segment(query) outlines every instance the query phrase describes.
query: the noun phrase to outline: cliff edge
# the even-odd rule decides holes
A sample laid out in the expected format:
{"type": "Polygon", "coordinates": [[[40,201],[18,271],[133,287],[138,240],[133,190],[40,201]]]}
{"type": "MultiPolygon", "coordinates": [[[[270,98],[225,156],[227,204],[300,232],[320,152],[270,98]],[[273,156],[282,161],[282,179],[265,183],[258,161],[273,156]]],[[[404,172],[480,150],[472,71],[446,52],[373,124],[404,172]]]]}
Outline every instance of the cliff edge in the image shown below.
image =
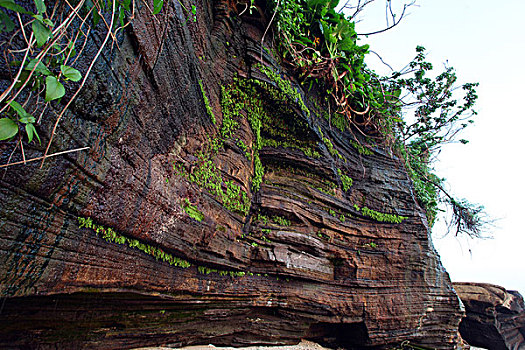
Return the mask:
{"type": "MultiPolygon", "coordinates": [[[[269,19],[257,11],[240,17],[230,3],[208,0],[196,3],[197,21],[188,21],[181,5],[174,1],[155,19],[145,6],[137,8],[134,21],[117,36],[118,43],[104,50],[83,90],[56,131],[54,147],[58,150],[90,146],[89,150],[47,159],[42,168],[35,162],[8,168],[0,181],[0,247],[0,347],[113,349],[166,344],[177,346],[208,343],[233,346],[293,344],[305,338],[329,346],[352,348],[388,348],[404,342],[440,349],[454,349],[461,313],[459,300],[431,242],[426,217],[414,198],[411,182],[401,161],[379,148],[367,147],[358,131],[339,127],[314,89],[301,86],[273,54],[271,36],[259,47],[269,19]]],[[[5,164],[13,149],[0,143],[0,157],[5,164]]],[[[41,136],[49,135],[53,125],[42,125],[41,136]]]]}

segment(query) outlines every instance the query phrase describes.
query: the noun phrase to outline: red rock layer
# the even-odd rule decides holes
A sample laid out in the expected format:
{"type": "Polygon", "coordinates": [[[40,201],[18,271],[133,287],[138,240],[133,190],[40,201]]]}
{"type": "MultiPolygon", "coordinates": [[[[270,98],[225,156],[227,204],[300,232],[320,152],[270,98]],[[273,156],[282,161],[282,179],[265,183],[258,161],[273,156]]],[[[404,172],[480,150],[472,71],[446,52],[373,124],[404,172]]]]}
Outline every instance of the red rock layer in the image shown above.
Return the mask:
{"type": "MultiPolygon", "coordinates": [[[[314,95],[308,95],[293,82],[311,112],[309,117],[297,100],[293,101],[253,64],[260,59],[260,42],[266,19],[251,17],[241,19],[224,3],[206,1],[197,3],[197,22],[187,21],[177,1],[155,20],[143,8],[129,29],[119,37],[119,45],[107,50],[69,115],[61,123],[54,143],[57,150],[89,145],[89,151],[48,159],[41,170],[38,164],[8,168],[0,189],[0,293],[3,297],[0,322],[0,347],[119,348],[164,344],[291,344],[305,338],[346,348],[387,347],[406,341],[442,349],[453,349],[461,314],[458,299],[431,243],[425,217],[415,200],[410,181],[400,161],[378,148],[362,155],[350,140],[365,144],[350,131],[341,132],[322,116],[314,95]],[[221,104],[221,86],[228,87],[236,76],[266,82],[274,94],[262,92],[255,97],[276,124],[262,126],[262,137],[269,137],[272,129],[287,130],[296,147],[264,146],[258,152],[265,171],[259,191],[252,191],[256,137],[247,117],[235,119],[239,126],[210,159],[221,176],[224,193],[228,183],[246,193],[250,211],[228,210],[218,195],[190,178],[206,162],[199,156],[220,133],[225,118],[221,104]],[[79,228],[78,217],[91,218],[96,225],[190,263],[188,268],[173,266],[126,244],[109,242],[89,228],[79,228]],[[371,213],[388,214],[402,222],[383,222],[371,213]],[[353,185],[344,192],[341,173],[353,179],[353,185]],[[216,125],[208,113],[203,91],[216,119],[216,125]],[[191,208],[202,214],[202,221],[196,220],[191,208]],[[173,169],[174,162],[182,167],[182,174],[173,169]]],[[[282,71],[269,55],[264,50],[264,65],[282,71]]],[[[12,149],[2,144],[1,159],[5,161],[12,149]]],[[[247,101],[242,102],[241,114],[247,116],[247,101]]],[[[44,124],[42,135],[52,127],[44,124]]]]}

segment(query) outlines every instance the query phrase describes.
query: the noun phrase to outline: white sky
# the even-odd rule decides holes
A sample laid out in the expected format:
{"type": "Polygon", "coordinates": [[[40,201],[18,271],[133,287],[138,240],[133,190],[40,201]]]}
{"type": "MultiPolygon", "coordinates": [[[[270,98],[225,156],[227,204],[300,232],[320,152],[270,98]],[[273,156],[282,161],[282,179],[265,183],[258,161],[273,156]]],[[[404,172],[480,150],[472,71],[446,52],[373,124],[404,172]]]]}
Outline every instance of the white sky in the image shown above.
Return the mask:
{"type": "MultiPolygon", "coordinates": [[[[415,56],[415,47],[422,44],[427,50],[427,59],[433,63],[435,70],[441,71],[445,61],[456,70],[459,83],[479,82],[476,123],[465,130],[460,136],[471,141],[466,145],[457,144],[445,146],[439,157],[440,162],[436,166],[438,176],[446,178],[451,192],[457,197],[484,205],[491,218],[498,219],[490,232],[494,239],[473,241],[459,240],[451,236],[441,238],[445,232],[444,224],[436,224],[433,231],[434,244],[440,253],[442,262],[454,281],[484,282],[497,284],[525,295],[525,231],[521,219],[525,219],[524,149],[525,133],[525,0],[502,0],[498,2],[485,0],[419,0],[416,7],[412,7],[407,11],[411,14],[396,27],[387,32],[362,39],[361,43],[369,43],[372,49],[380,54],[394,69],[399,70],[415,56]]],[[[362,16],[363,21],[356,24],[356,32],[361,33],[385,27],[384,0],[377,0],[362,16]]],[[[390,71],[370,53],[366,63],[379,73],[385,74],[390,71]]],[[[395,5],[402,5],[402,0],[392,0],[395,5]]]]}

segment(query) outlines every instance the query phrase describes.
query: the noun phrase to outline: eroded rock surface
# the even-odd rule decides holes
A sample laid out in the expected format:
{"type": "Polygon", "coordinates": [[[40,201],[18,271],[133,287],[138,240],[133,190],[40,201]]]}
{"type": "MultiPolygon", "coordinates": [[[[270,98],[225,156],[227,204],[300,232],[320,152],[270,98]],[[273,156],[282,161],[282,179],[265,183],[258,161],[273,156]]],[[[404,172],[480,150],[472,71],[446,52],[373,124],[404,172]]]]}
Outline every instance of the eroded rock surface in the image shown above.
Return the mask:
{"type": "MultiPolygon", "coordinates": [[[[90,150],[47,160],[41,170],[36,163],[9,168],[0,183],[0,247],[0,347],[113,349],[166,344],[184,345],[213,343],[217,345],[292,344],[303,338],[346,348],[387,347],[405,341],[442,349],[452,349],[457,341],[457,328],[461,315],[459,301],[431,243],[425,216],[415,201],[410,181],[400,161],[378,148],[364,148],[365,142],[356,131],[340,131],[314,93],[307,94],[270,55],[272,42],[267,38],[268,51],[259,47],[266,24],[265,16],[240,18],[227,2],[198,1],[198,22],[189,21],[176,1],[167,6],[166,14],[154,20],[145,8],[138,9],[134,23],[119,35],[119,45],[105,51],[81,96],[59,126],[54,147],[58,150],[90,146],[90,150]]],[[[5,143],[0,147],[2,164],[8,161],[13,146],[5,143]]],[[[53,125],[43,125],[41,135],[45,138],[53,125]]]]}
{"type": "Polygon", "coordinates": [[[490,284],[476,283],[454,283],[457,292],[465,306],[466,316],[460,323],[460,332],[462,337],[471,345],[493,350],[518,350],[525,349],[525,304],[522,296],[517,291],[509,291],[502,287],[490,284]]]}

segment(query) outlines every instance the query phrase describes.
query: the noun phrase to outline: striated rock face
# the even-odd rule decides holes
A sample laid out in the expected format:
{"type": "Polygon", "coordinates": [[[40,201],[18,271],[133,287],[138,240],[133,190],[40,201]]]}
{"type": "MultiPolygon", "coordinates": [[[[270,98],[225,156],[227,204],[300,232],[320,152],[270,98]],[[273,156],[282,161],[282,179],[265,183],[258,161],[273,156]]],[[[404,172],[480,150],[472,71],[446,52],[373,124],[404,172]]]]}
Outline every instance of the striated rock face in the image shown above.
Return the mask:
{"type": "MultiPolygon", "coordinates": [[[[120,35],[118,48],[104,52],[83,93],[58,129],[53,151],[89,146],[90,150],[48,159],[41,170],[37,162],[9,168],[1,179],[0,194],[0,347],[112,349],[164,344],[185,345],[214,343],[218,345],[293,344],[303,338],[346,348],[387,347],[404,341],[442,349],[452,349],[457,340],[457,327],[461,317],[459,301],[431,243],[425,217],[415,200],[407,174],[399,161],[379,149],[365,148],[358,132],[338,129],[343,121],[331,115],[313,92],[307,95],[267,52],[258,46],[267,22],[264,17],[239,18],[226,2],[197,1],[198,22],[187,21],[178,3],[174,2],[154,21],[146,9],[137,9],[136,20],[120,35]]],[[[12,145],[0,144],[2,165],[10,157],[12,145]]],[[[53,125],[43,125],[40,135],[46,137],[53,125]]]]}
{"type": "Polygon", "coordinates": [[[525,349],[525,304],[522,296],[517,291],[508,291],[502,287],[490,284],[478,283],[454,283],[454,286],[466,309],[466,317],[461,321],[459,330],[462,337],[471,345],[486,348],[492,350],[516,350],[525,349]]]}

